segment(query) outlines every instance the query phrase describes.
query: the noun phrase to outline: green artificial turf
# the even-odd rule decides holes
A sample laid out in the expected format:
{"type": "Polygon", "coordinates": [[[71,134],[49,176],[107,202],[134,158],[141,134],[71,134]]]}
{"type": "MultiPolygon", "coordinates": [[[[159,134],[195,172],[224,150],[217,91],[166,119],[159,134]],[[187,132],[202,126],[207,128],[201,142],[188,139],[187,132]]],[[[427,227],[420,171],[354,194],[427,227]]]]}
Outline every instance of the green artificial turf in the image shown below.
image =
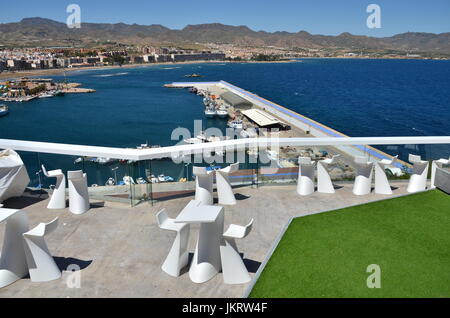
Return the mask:
{"type": "Polygon", "coordinates": [[[294,219],[287,230],[251,292],[250,297],[437,297],[450,297],[450,196],[438,190],[434,190],[411,195],[294,219]],[[369,264],[379,264],[381,271],[381,288],[367,288],[367,278],[372,274],[366,272],[369,264]]]}

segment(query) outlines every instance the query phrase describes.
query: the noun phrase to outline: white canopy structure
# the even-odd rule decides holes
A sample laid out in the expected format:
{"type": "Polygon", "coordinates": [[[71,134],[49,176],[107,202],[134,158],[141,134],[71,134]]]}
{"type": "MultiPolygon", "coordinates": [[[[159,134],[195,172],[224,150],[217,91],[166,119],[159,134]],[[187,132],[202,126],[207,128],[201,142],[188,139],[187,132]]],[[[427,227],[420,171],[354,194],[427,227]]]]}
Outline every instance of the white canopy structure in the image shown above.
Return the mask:
{"type": "Polygon", "coordinates": [[[30,181],[26,168],[23,162],[18,154],[12,150],[8,149],[0,152],[0,203],[8,198],[21,196],[28,185],[30,181]]]}

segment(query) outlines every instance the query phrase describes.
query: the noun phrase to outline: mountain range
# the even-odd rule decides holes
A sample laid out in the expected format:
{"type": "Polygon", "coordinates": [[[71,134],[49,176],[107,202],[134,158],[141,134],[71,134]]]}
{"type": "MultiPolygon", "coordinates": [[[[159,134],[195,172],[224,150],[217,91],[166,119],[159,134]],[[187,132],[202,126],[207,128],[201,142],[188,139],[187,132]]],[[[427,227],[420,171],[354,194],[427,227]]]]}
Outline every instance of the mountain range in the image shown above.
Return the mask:
{"type": "Polygon", "coordinates": [[[18,22],[0,24],[0,45],[7,46],[79,46],[90,46],[113,42],[127,44],[172,44],[207,43],[224,43],[253,46],[273,46],[287,48],[332,48],[382,50],[396,50],[412,52],[428,52],[450,54],[450,32],[437,34],[432,33],[410,32],[380,38],[343,33],[337,36],[314,35],[302,30],[296,33],[255,31],[246,26],[231,26],[218,23],[189,25],[180,30],[171,29],[161,25],[143,25],[118,23],[114,24],[100,23],[82,23],[80,29],[69,29],[64,23],[42,18],[25,18],[18,22]]]}

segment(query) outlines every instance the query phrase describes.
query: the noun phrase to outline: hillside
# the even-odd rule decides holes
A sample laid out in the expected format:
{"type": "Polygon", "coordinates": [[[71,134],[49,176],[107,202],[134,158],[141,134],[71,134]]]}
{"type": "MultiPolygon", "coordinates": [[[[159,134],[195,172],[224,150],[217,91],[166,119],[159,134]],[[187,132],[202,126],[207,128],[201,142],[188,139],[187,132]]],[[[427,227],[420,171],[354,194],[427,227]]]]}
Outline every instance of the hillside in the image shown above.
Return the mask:
{"type": "Polygon", "coordinates": [[[64,23],[42,18],[25,18],[19,22],[0,24],[0,46],[89,46],[113,42],[128,44],[209,43],[227,43],[239,45],[260,46],[273,46],[289,48],[344,48],[351,49],[398,50],[414,52],[429,52],[450,54],[450,32],[441,34],[408,32],[390,37],[379,38],[343,33],[337,36],[314,35],[302,30],[296,33],[255,31],[245,26],[233,26],[216,23],[209,24],[189,25],[180,30],[175,30],[159,25],[143,25],[119,23],[115,24],[95,23],[82,23],[81,29],[68,29],[64,23]]]}

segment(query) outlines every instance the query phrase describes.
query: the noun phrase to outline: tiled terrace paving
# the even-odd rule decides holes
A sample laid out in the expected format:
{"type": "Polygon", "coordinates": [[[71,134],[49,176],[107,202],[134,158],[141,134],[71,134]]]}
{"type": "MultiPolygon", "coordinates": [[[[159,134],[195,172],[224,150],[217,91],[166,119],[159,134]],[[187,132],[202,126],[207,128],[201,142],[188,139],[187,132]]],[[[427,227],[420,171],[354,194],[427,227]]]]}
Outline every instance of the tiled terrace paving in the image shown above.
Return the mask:
{"type": "MultiPolygon", "coordinates": [[[[39,201],[35,198],[24,198],[12,199],[5,202],[5,208],[24,208],[28,213],[31,228],[39,222],[48,222],[56,216],[59,216],[59,228],[47,237],[48,246],[61,268],[66,268],[68,264],[78,264],[81,268],[81,289],[71,289],[65,285],[69,272],[64,272],[62,279],[44,283],[33,283],[27,278],[18,281],[0,290],[0,297],[242,297],[248,284],[240,285],[227,285],[223,283],[221,274],[204,284],[193,284],[186,272],[178,278],[174,278],[164,273],[160,267],[165,258],[174,238],[174,232],[160,230],[156,224],[155,213],[165,207],[171,217],[175,217],[193,197],[189,196],[156,203],[152,206],[148,204],[141,204],[133,208],[123,203],[93,202],[93,209],[82,215],[73,215],[67,210],[46,210],[47,199],[39,201]]],[[[230,222],[245,225],[251,218],[255,219],[253,230],[248,237],[237,242],[252,276],[269,251],[272,245],[282,229],[291,216],[309,214],[390,197],[372,193],[366,196],[356,196],[351,193],[352,184],[345,184],[333,194],[315,193],[306,197],[300,197],[295,190],[295,185],[264,186],[257,188],[245,187],[236,189],[238,202],[236,206],[225,207],[225,230],[230,222]]],[[[190,250],[193,252],[198,232],[198,225],[191,227],[190,250]]],[[[391,183],[397,187],[393,196],[406,194],[406,182],[391,183]]],[[[3,237],[4,225],[0,225],[0,237],[3,237]]]]}

